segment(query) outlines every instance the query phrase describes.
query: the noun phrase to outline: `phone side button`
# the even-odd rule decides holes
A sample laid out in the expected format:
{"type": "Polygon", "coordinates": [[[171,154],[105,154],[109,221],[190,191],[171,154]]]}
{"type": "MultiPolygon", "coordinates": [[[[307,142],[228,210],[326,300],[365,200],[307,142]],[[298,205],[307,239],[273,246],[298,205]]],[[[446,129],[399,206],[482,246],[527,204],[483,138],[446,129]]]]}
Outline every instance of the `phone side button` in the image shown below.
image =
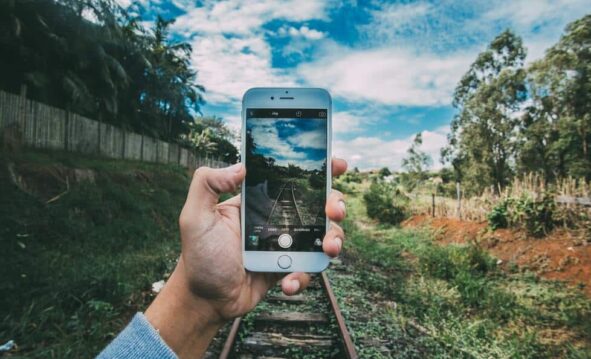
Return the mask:
{"type": "Polygon", "coordinates": [[[290,256],[286,255],[283,255],[278,258],[278,266],[283,269],[287,269],[291,267],[292,262],[292,258],[290,256]]]}

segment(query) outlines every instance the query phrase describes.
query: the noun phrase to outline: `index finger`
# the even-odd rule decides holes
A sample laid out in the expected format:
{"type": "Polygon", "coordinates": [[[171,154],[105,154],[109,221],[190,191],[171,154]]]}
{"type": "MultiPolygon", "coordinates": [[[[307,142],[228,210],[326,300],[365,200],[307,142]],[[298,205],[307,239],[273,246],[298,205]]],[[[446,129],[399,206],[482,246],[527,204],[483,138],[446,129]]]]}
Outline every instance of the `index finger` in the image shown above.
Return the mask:
{"type": "Polygon", "coordinates": [[[334,157],[331,162],[332,164],[332,176],[335,177],[339,176],[347,171],[347,163],[345,160],[338,158],[334,157]]]}

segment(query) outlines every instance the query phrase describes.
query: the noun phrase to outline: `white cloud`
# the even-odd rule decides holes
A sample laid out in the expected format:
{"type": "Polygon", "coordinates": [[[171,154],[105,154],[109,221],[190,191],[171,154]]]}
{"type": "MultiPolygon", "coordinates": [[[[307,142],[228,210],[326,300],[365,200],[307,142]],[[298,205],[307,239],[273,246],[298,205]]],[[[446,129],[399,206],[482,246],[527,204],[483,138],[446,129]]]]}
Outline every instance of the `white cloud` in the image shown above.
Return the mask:
{"type": "MultiPolygon", "coordinates": [[[[395,4],[385,4],[380,8],[371,12],[372,22],[368,25],[375,28],[378,32],[387,31],[390,33],[395,29],[399,29],[407,25],[412,25],[417,19],[425,16],[433,9],[433,5],[426,3],[409,3],[407,4],[397,3],[395,4]]],[[[383,33],[380,35],[388,35],[383,33]]]]}
{"type": "Polygon", "coordinates": [[[286,166],[290,163],[306,169],[320,169],[325,160],[313,160],[309,159],[307,153],[301,149],[326,149],[326,136],[324,132],[313,130],[298,130],[292,135],[283,138],[279,136],[278,126],[296,128],[293,124],[300,120],[294,119],[277,119],[281,122],[269,121],[249,121],[249,128],[255,143],[258,149],[263,151],[268,151],[275,160],[275,164],[286,166]]]}
{"type": "Polygon", "coordinates": [[[345,49],[334,51],[316,61],[301,65],[298,70],[300,75],[311,84],[329,88],[334,95],[346,98],[350,100],[369,100],[391,105],[428,106],[450,104],[453,90],[474,57],[472,54],[458,53],[447,56],[440,56],[433,54],[420,54],[407,50],[392,48],[359,50],[345,49]]]}
{"type": "Polygon", "coordinates": [[[123,8],[127,8],[128,7],[132,4],[132,0],[115,0],[116,3],[123,8]]]}
{"type": "Polygon", "coordinates": [[[248,126],[251,130],[252,136],[257,146],[261,149],[265,149],[271,151],[278,164],[280,158],[289,161],[298,160],[296,161],[304,160],[306,156],[304,152],[296,152],[291,145],[280,139],[277,129],[274,122],[264,121],[252,121],[252,127],[248,126]]]}
{"type": "Polygon", "coordinates": [[[336,133],[351,133],[359,131],[362,127],[363,124],[368,124],[369,122],[367,118],[350,111],[341,111],[339,112],[334,112],[332,115],[332,131],[336,133]]]}
{"type": "Polygon", "coordinates": [[[268,43],[258,36],[240,37],[232,37],[228,38],[220,34],[213,34],[206,37],[199,37],[193,43],[192,64],[198,69],[197,82],[206,88],[205,98],[210,103],[239,103],[242,96],[249,88],[260,86],[295,86],[294,79],[283,70],[271,68],[271,49],[268,43]]]}
{"type": "MultiPolygon", "coordinates": [[[[402,159],[406,157],[406,152],[411,145],[415,136],[413,135],[403,139],[393,140],[388,141],[378,137],[359,137],[350,141],[336,140],[333,144],[333,152],[335,156],[343,158],[348,161],[349,168],[357,167],[363,170],[380,168],[386,166],[394,170],[400,170],[402,159]]],[[[430,131],[422,131],[423,143],[420,149],[432,157],[432,169],[442,168],[439,162],[440,149],[447,144],[447,134],[450,129],[446,126],[430,131]]]]}
{"type": "Polygon", "coordinates": [[[326,33],[313,29],[312,29],[307,26],[303,26],[299,28],[293,27],[283,26],[278,30],[277,34],[284,37],[288,36],[298,38],[303,38],[309,40],[319,40],[325,37],[326,33]]]}
{"type": "MultiPolygon", "coordinates": [[[[292,0],[280,1],[268,0],[246,1],[233,0],[221,1],[206,1],[199,6],[177,0],[176,5],[184,9],[187,13],[177,18],[171,29],[190,39],[193,48],[192,63],[197,71],[197,82],[206,88],[205,98],[209,103],[228,104],[239,102],[246,89],[258,86],[297,86],[296,79],[285,70],[272,68],[272,52],[269,44],[265,39],[265,33],[261,26],[270,21],[279,19],[296,22],[325,18],[327,3],[319,0],[303,1],[292,0]]],[[[317,31],[304,26],[297,29],[299,36],[318,37],[317,31]]]]}
{"type": "Polygon", "coordinates": [[[274,19],[280,19],[298,22],[325,17],[326,2],[318,0],[309,0],[305,1],[289,0],[282,1],[268,0],[247,1],[233,0],[225,1],[207,1],[201,6],[192,6],[187,9],[188,13],[178,18],[173,28],[179,32],[190,35],[196,32],[205,33],[220,33],[246,35],[259,30],[262,25],[274,19]]]}
{"type": "Polygon", "coordinates": [[[524,44],[528,49],[528,62],[541,58],[544,54],[545,50],[557,42],[564,31],[566,24],[571,22],[589,12],[590,8],[588,0],[537,0],[534,2],[527,0],[512,0],[502,5],[498,4],[482,15],[483,21],[499,22],[508,22],[511,28],[515,30],[524,40],[524,44]]]}
{"type": "Polygon", "coordinates": [[[326,134],[321,131],[308,131],[302,132],[288,138],[289,143],[296,147],[318,149],[326,149],[326,134]]]}
{"type": "Polygon", "coordinates": [[[581,0],[537,0],[533,2],[530,0],[511,0],[501,4],[496,4],[490,10],[483,14],[483,18],[489,20],[508,20],[519,30],[530,31],[533,25],[549,25],[553,22],[557,24],[563,24],[581,16],[589,11],[589,2],[581,0]]]}

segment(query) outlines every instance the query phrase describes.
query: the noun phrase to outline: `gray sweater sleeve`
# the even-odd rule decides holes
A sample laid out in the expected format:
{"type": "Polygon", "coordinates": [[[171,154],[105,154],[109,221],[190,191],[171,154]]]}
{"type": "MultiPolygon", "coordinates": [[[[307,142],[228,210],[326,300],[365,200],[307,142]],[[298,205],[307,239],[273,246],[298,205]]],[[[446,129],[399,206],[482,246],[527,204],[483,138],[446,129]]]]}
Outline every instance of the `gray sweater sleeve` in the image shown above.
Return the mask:
{"type": "Polygon", "coordinates": [[[137,358],[150,359],[176,359],[177,357],[173,351],[167,346],[158,333],[147,320],[142,313],[137,313],[125,329],[98,355],[97,359],[126,358],[133,359],[137,358]]]}

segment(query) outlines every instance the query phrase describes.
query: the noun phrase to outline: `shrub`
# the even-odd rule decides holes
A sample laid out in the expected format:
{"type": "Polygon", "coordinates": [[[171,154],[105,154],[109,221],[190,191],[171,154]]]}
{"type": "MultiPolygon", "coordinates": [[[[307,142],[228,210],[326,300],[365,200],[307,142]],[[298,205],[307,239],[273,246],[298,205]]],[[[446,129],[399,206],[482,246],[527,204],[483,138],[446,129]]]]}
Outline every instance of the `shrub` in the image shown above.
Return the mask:
{"type": "Polygon", "coordinates": [[[341,177],[342,181],[349,183],[361,183],[362,181],[362,177],[360,173],[358,172],[347,172],[341,177]]]}
{"type": "Polygon", "coordinates": [[[501,228],[508,228],[508,220],[507,201],[503,200],[494,207],[487,217],[488,219],[488,224],[491,229],[494,230],[501,228]]]}
{"type": "Polygon", "coordinates": [[[346,182],[341,180],[337,180],[332,182],[332,188],[337,190],[343,193],[349,193],[352,191],[351,186],[346,182]]]}
{"type": "Polygon", "coordinates": [[[538,237],[542,236],[551,230],[554,225],[552,215],[555,209],[554,199],[549,194],[545,194],[541,201],[536,201],[529,197],[522,197],[516,201],[515,210],[513,217],[514,222],[522,224],[525,228],[528,234],[538,237]]]}
{"type": "Polygon", "coordinates": [[[449,246],[445,247],[435,246],[424,246],[419,252],[419,260],[422,272],[431,276],[448,281],[456,278],[459,273],[464,272],[474,276],[481,277],[495,270],[497,262],[480,247],[476,245],[470,245],[468,246],[449,246]]]}
{"type": "Polygon", "coordinates": [[[529,235],[537,237],[543,236],[551,230],[554,226],[554,222],[553,215],[556,210],[554,200],[551,194],[545,193],[541,200],[536,200],[526,194],[518,198],[508,197],[495,206],[488,216],[488,224],[491,229],[505,228],[512,226],[525,229],[529,235]]]}
{"type": "Polygon", "coordinates": [[[369,217],[377,220],[382,223],[398,225],[405,217],[405,209],[408,199],[404,196],[394,189],[394,187],[386,183],[377,181],[372,183],[368,191],[363,196],[367,211],[369,217]]]}

